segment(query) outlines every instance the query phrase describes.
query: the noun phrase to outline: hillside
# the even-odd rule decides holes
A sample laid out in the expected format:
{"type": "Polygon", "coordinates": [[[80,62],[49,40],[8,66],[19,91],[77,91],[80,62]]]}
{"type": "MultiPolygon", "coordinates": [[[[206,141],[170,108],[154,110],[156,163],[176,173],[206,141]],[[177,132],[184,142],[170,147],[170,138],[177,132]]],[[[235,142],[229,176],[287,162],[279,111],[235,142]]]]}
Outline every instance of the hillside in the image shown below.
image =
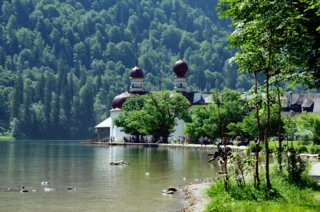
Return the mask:
{"type": "Polygon", "coordinates": [[[113,97],[129,89],[129,71],[135,66],[137,60],[145,75],[145,90],[154,90],[173,89],[173,74],[172,67],[182,51],[184,60],[189,63],[188,80],[188,90],[209,90],[213,88],[221,89],[225,86],[234,89],[246,90],[251,86],[246,75],[237,75],[236,68],[226,62],[233,54],[234,50],[228,48],[226,37],[230,31],[227,20],[219,20],[215,11],[216,1],[198,0],[127,0],[18,0],[6,1],[0,0],[1,9],[0,26],[0,133],[10,132],[17,138],[76,139],[87,138],[93,134],[92,127],[107,117],[113,97]]]}

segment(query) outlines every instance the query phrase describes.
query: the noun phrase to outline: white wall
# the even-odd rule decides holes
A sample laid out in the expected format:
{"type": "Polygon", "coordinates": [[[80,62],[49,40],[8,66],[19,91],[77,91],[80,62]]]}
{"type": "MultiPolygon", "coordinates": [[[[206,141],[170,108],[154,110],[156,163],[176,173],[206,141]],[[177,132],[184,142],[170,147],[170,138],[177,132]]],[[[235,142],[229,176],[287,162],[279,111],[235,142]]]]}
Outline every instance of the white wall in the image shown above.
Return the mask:
{"type": "Polygon", "coordinates": [[[121,112],[121,110],[112,110],[110,111],[110,115],[112,122],[112,126],[110,134],[110,136],[114,137],[116,139],[113,141],[118,142],[123,142],[123,137],[128,137],[131,136],[121,131],[122,128],[120,127],[116,127],[118,126],[114,125],[114,118],[118,117],[121,112]]]}

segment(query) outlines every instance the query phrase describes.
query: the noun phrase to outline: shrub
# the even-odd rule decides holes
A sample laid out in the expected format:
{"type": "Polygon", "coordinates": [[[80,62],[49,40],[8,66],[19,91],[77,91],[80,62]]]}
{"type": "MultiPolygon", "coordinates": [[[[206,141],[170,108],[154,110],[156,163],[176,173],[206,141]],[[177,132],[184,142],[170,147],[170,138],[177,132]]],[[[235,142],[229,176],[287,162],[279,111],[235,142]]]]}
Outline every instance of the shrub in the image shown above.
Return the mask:
{"type": "Polygon", "coordinates": [[[296,153],[300,154],[303,153],[308,153],[308,150],[306,146],[305,145],[301,145],[296,147],[295,146],[296,153]]]}
{"type": "MultiPolygon", "coordinates": [[[[251,143],[247,146],[247,150],[250,152],[255,152],[256,144],[255,143],[251,143]]],[[[261,141],[259,145],[259,152],[263,150],[264,149],[264,145],[261,141]]]]}
{"type": "Polygon", "coordinates": [[[272,153],[276,153],[277,151],[277,147],[273,145],[274,146],[269,145],[269,152],[272,153]]]}
{"type": "Polygon", "coordinates": [[[315,145],[310,147],[308,152],[311,154],[320,154],[320,146],[319,145],[315,145]]]}
{"type": "Polygon", "coordinates": [[[310,141],[313,140],[312,136],[311,136],[307,134],[305,136],[304,134],[301,138],[301,144],[304,145],[308,145],[312,142],[310,141]]]}
{"type": "Polygon", "coordinates": [[[305,170],[306,168],[306,164],[300,157],[296,157],[296,152],[295,154],[294,150],[289,152],[291,153],[288,157],[287,168],[288,176],[287,174],[287,179],[289,183],[298,185],[301,184],[302,180],[302,174],[305,170]]]}

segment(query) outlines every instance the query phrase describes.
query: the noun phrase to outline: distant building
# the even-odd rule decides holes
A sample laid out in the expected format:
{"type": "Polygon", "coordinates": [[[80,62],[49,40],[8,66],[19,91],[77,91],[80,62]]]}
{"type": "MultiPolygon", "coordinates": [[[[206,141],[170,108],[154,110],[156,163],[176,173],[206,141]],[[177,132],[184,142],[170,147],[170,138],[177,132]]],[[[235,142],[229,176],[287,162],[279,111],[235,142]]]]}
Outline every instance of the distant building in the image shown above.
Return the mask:
{"type": "MultiPolygon", "coordinates": [[[[281,106],[282,110],[281,114],[284,115],[288,115],[292,116],[297,115],[305,111],[308,112],[319,112],[320,110],[320,94],[318,93],[298,94],[294,94],[290,91],[285,94],[281,99],[281,106]]],[[[244,93],[241,97],[243,101],[249,101],[252,97],[246,94],[248,93],[244,93]]],[[[254,107],[251,108],[254,109],[254,107]]]]}
{"type": "MultiPolygon", "coordinates": [[[[128,98],[134,95],[144,95],[150,92],[144,90],[143,86],[144,80],[144,74],[142,70],[136,65],[130,72],[130,90],[128,93],[127,91],[115,97],[112,103],[112,108],[110,111],[110,117],[109,117],[95,127],[97,130],[98,136],[98,140],[105,138],[113,138],[115,142],[122,142],[124,137],[130,137],[131,135],[126,134],[122,132],[122,128],[114,125],[113,121],[122,111],[122,106],[128,98]]],[[[188,70],[188,64],[180,58],[174,65],[172,70],[175,72],[174,85],[174,90],[179,92],[187,98],[190,103],[190,109],[195,105],[202,105],[207,104],[210,99],[209,97],[210,93],[208,92],[187,92],[186,89],[187,83],[187,79],[185,76],[188,70]]],[[[171,136],[177,138],[180,136],[184,136],[183,129],[185,125],[184,121],[178,120],[176,125],[174,131],[171,136]]]]}
{"type": "Polygon", "coordinates": [[[293,116],[302,113],[303,111],[310,112],[319,112],[320,110],[320,94],[315,93],[305,94],[293,94],[292,92],[288,92],[283,99],[282,104],[282,111],[283,109],[282,115],[288,115],[293,116]]]}

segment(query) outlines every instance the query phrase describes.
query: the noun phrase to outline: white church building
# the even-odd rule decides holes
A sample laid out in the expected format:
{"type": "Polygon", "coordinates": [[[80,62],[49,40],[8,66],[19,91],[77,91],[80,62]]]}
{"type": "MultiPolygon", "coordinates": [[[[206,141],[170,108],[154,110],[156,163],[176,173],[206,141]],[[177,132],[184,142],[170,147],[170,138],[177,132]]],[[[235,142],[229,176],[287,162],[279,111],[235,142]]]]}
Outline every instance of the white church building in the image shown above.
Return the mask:
{"type": "MultiPolygon", "coordinates": [[[[105,138],[111,139],[115,142],[123,142],[123,138],[133,136],[122,132],[122,128],[115,125],[113,120],[122,112],[122,106],[128,98],[134,95],[144,95],[150,92],[144,90],[143,86],[144,80],[144,74],[142,70],[136,65],[130,72],[130,90],[128,93],[127,91],[115,97],[112,102],[112,108],[110,111],[110,116],[105,120],[96,126],[94,127],[97,131],[98,141],[107,139],[105,138]]],[[[174,91],[179,92],[187,98],[190,103],[190,111],[196,105],[205,105],[208,103],[210,92],[186,92],[187,83],[187,79],[185,76],[188,70],[188,64],[180,58],[174,65],[173,70],[175,74],[174,83],[174,91]]],[[[177,124],[173,132],[170,137],[180,138],[180,136],[184,136],[183,128],[185,127],[185,123],[181,120],[177,120],[177,124]]]]}

